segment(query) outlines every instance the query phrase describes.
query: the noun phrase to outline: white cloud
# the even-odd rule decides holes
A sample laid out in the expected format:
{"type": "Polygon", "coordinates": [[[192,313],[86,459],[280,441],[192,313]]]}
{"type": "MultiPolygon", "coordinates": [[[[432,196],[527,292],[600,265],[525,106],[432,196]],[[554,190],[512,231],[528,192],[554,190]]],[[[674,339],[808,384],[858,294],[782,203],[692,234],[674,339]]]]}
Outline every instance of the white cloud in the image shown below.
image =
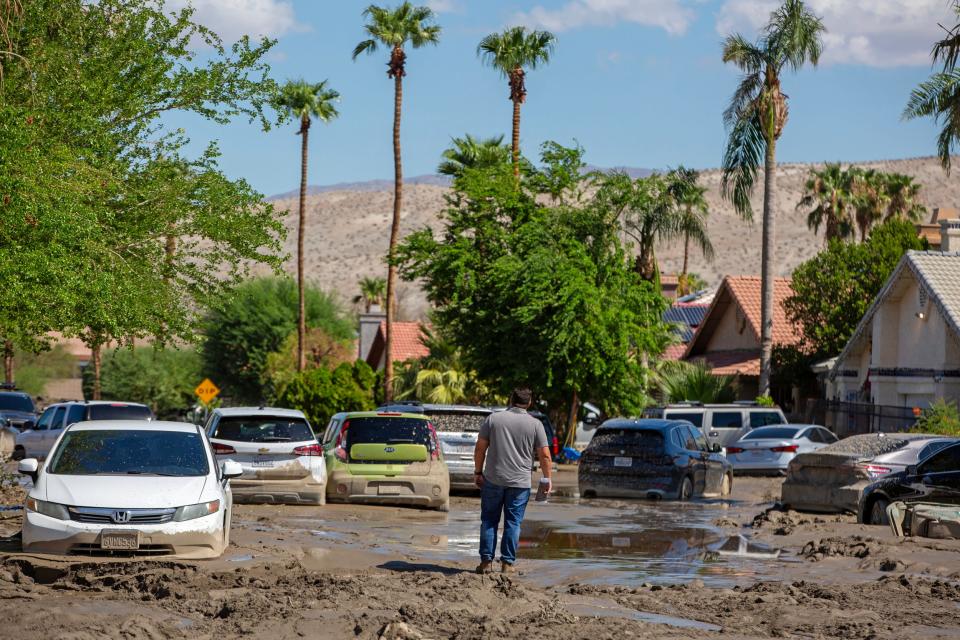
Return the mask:
{"type": "Polygon", "coordinates": [[[588,26],[611,26],[621,22],[629,22],[646,26],[661,28],[671,35],[683,35],[695,16],[695,12],[686,6],[679,0],[571,0],[558,8],[549,9],[538,4],[529,11],[518,13],[513,18],[514,22],[533,28],[541,28],[557,32],[588,26]]]}
{"type": "Polygon", "coordinates": [[[193,20],[211,29],[226,42],[236,41],[242,35],[276,37],[290,32],[307,30],[307,26],[297,21],[291,0],[168,0],[167,7],[176,10],[191,4],[195,9],[193,20]]]}
{"type": "Polygon", "coordinates": [[[426,5],[432,10],[437,13],[456,13],[462,11],[463,8],[459,0],[427,0],[426,5]]]}
{"type": "MultiPolygon", "coordinates": [[[[937,24],[953,25],[956,20],[946,0],[806,0],[810,8],[822,18],[828,30],[824,37],[824,63],[865,65],[879,67],[888,67],[930,64],[930,50],[935,40],[942,38],[943,31],[937,24]]],[[[722,36],[737,31],[754,32],[766,22],[770,13],[780,3],[775,0],[727,0],[717,15],[716,29],[722,36]]]]}

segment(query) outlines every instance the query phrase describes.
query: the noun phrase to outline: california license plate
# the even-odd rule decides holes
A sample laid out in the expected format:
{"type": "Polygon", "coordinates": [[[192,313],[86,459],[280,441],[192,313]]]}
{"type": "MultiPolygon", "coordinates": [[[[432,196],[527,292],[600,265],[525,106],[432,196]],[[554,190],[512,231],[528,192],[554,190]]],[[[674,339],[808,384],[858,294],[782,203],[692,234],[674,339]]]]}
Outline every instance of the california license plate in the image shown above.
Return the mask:
{"type": "Polygon", "coordinates": [[[139,532],[130,532],[126,531],[120,532],[105,531],[101,533],[101,548],[105,550],[135,550],[139,549],[139,532]]]}
{"type": "Polygon", "coordinates": [[[614,467],[632,467],[632,457],[614,457],[614,467]]]}
{"type": "Polygon", "coordinates": [[[252,466],[257,467],[271,467],[274,465],[274,461],[270,458],[262,457],[258,457],[253,460],[252,466]]]}

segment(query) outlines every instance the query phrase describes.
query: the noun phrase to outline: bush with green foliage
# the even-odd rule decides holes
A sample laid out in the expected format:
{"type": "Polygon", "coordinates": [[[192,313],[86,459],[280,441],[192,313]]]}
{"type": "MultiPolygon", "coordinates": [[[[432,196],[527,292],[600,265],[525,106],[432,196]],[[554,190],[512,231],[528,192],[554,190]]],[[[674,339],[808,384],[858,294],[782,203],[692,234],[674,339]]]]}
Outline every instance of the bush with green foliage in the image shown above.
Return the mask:
{"type": "Polygon", "coordinates": [[[302,410],[306,414],[315,431],[320,432],[335,413],[345,411],[361,411],[374,409],[382,399],[382,378],[365,362],[359,360],[353,363],[343,363],[332,370],[320,367],[306,370],[295,376],[278,394],[277,402],[279,406],[302,410]]]}
{"type": "Polygon", "coordinates": [[[63,345],[58,344],[47,350],[36,353],[17,349],[15,356],[15,383],[19,389],[33,396],[44,396],[47,383],[54,379],[61,378],[69,378],[75,375],[78,367],[76,359],[69,353],[63,345]]]}
{"type": "Polygon", "coordinates": [[[737,399],[737,387],[735,377],[714,375],[709,365],[699,362],[685,364],[675,367],[661,375],[660,382],[661,391],[665,402],[672,403],[685,401],[706,403],[731,403],[737,399]]]}
{"type": "Polygon", "coordinates": [[[921,433],[952,436],[960,436],[960,413],[954,401],[947,402],[939,398],[934,404],[924,410],[910,431],[916,433],[921,433]]]}
{"type": "Polygon", "coordinates": [[[861,244],[854,244],[833,240],[826,249],[798,267],[792,277],[793,295],[786,299],[784,306],[789,320],[801,328],[803,340],[802,351],[814,357],[829,357],[840,353],[869,307],[906,251],[925,249],[929,246],[925,239],[918,238],[914,224],[901,220],[892,220],[873,228],[867,241],[861,244]]]}
{"type": "MultiPolygon", "coordinates": [[[[101,392],[103,400],[119,400],[148,404],[159,418],[179,417],[181,411],[190,409],[196,402],[194,390],[203,379],[200,356],[194,349],[157,348],[149,347],[127,348],[123,347],[103,353],[101,380],[101,392]]],[[[93,384],[92,367],[87,366],[83,373],[84,396],[89,399],[93,384]]]]}
{"type": "Polygon", "coordinates": [[[756,398],[755,401],[758,406],[765,407],[775,407],[776,404],[773,398],[769,395],[761,395],[756,398]]]}
{"type": "MultiPolygon", "coordinates": [[[[202,347],[204,373],[208,376],[236,403],[258,403],[265,399],[264,379],[270,354],[279,351],[287,339],[297,329],[298,297],[296,282],[290,278],[266,277],[244,282],[211,308],[204,321],[206,338],[202,347]]],[[[353,323],[332,296],[313,286],[307,285],[305,293],[305,315],[308,328],[321,328],[333,340],[347,342],[354,337],[353,323]]]]}

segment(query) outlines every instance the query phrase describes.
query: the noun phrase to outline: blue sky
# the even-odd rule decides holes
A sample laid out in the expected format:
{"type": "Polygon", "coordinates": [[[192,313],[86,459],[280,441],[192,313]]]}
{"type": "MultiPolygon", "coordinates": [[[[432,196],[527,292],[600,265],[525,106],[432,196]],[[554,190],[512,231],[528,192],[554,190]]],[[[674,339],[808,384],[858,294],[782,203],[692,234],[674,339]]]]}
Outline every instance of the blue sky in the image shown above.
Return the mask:
{"type": "MultiPolygon", "coordinates": [[[[484,35],[516,23],[554,31],[559,45],[551,65],[528,74],[528,99],[523,109],[522,142],[524,152],[533,156],[542,141],[579,142],[586,150],[586,160],[594,165],[663,168],[683,164],[703,169],[719,165],[725,137],[720,116],[739,76],[719,60],[722,35],[737,30],[752,36],[776,3],[769,0],[430,0],[443,31],[439,46],[409,52],[403,119],[404,170],[407,177],[432,172],[452,136],[509,134],[511,111],[506,82],[476,58],[476,44],[484,35]]],[[[777,149],[780,161],[855,161],[933,155],[936,129],[932,122],[901,122],[900,114],[912,88],[930,74],[929,49],[940,33],[938,23],[953,24],[947,0],[807,0],[828,26],[825,57],[819,68],[786,77],[782,86],[790,98],[790,121],[777,149]]],[[[385,77],[385,52],[351,61],[351,50],[363,37],[361,12],[368,2],[357,0],[193,0],[198,19],[229,39],[243,33],[262,34],[279,39],[269,59],[274,77],[329,81],[342,95],[339,120],[311,128],[311,185],[392,177],[392,82],[385,77]]],[[[299,178],[299,140],[292,125],[266,133],[244,121],[221,127],[190,117],[174,116],[169,124],[186,127],[194,152],[216,139],[223,153],[221,166],[230,177],[243,177],[267,195],[293,190],[299,178]]],[[[189,0],[168,0],[168,4],[181,5],[189,0]]]]}

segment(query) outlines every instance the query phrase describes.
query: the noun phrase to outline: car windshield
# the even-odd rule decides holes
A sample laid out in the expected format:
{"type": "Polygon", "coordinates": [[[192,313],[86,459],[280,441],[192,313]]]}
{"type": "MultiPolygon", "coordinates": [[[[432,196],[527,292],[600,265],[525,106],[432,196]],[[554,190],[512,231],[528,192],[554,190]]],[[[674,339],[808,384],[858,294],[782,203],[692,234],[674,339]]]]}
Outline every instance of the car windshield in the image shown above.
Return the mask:
{"type": "Polygon", "coordinates": [[[746,440],[753,439],[790,439],[795,438],[797,434],[801,429],[799,428],[777,427],[764,427],[755,429],[742,438],[746,440]]]}
{"type": "Polygon", "coordinates": [[[149,475],[172,476],[205,476],[209,471],[207,457],[201,434],[193,432],[139,430],[70,430],[63,438],[49,465],[49,473],[64,475],[149,475]]]}
{"type": "Polygon", "coordinates": [[[259,416],[225,416],[220,418],[211,437],[218,439],[242,442],[303,442],[313,440],[314,435],[307,422],[302,418],[259,416]]]}
{"type": "Polygon", "coordinates": [[[146,406],[140,405],[117,403],[109,404],[97,404],[89,405],[89,415],[88,419],[92,421],[101,420],[145,420],[152,419],[153,415],[150,409],[146,406]]]}
{"type": "Polygon", "coordinates": [[[427,420],[412,418],[379,416],[371,417],[352,418],[347,421],[346,448],[348,452],[353,445],[370,443],[383,444],[423,444],[433,451],[433,445],[427,420]]]}
{"type": "Polygon", "coordinates": [[[640,451],[660,454],[663,450],[664,446],[663,436],[659,431],[628,429],[605,428],[597,431],[593,437],[588,447],[589,451],[597,453],[610,452],[619,454],[621,451],[635,454],[640,451]]]}
{"type": "Polygon", "coordinates": [[[24,395],[14,394],[0,394],[0,410],[33,413],[35,412],[35,407],[30,397],[24,395]]]}
{"type": "Polygon", "coordinates": [[[437,431],[442,432],[478,432],[489,413],[460,412],[444,411],[426,411],[425,413],[429,416],[437,431]]]}

